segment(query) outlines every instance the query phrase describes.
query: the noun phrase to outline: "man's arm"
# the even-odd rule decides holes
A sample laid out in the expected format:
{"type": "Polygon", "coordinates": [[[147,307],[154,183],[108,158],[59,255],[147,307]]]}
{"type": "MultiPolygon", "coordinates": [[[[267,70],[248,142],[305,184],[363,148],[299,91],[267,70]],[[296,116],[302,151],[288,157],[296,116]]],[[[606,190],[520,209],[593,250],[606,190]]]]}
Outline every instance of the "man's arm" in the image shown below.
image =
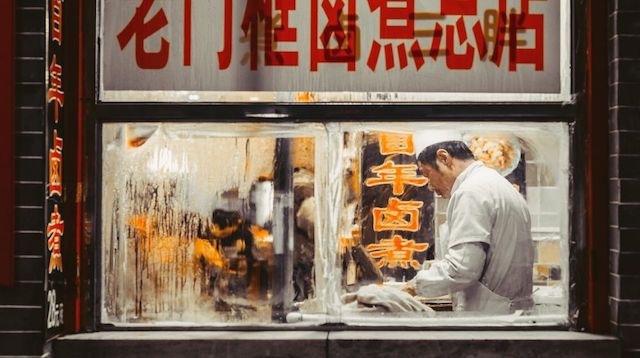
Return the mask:
{"type": "Polygon", "coordinates": [[[436,297],[458,291],[463,289],[479,279],[483,271],[485,262],[486,255],[484,247],[485,243],[471,242],[469,243],[463,243],[450,247],[445,255],[444,259],[435,261],[428,269],[419,271],[414,279],[409,282],[409,287],[414,290],[418,295],[428,297],[436,297]]]}

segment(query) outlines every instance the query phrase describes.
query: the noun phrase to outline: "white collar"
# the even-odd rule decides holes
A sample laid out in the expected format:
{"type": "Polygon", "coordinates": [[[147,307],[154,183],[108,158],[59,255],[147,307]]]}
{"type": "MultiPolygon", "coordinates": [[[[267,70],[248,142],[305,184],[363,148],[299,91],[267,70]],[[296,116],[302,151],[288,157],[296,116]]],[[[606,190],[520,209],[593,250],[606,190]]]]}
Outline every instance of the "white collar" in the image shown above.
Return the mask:
{"type": "Polygon", "coordinates": [[[473,171],[478,168],[484,166],[482,162],[477,160],[475,160],[475,161],[462,171],[458,176],[454,182],[450,195],[451,197],[454,193],[473,171]]]}

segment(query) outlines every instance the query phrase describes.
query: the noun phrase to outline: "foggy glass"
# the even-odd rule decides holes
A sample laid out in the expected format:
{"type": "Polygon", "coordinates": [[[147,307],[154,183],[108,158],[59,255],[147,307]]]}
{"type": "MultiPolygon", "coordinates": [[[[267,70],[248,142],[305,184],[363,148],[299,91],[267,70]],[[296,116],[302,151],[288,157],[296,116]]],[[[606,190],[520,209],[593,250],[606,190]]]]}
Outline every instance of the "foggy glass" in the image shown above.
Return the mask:
{"type": "Polygon", "coordinates": [[[103,128],[102,199],[103,321],[116,323],[199,322],[216,323],[263,323],[283,319],[283,312],[295,302],[314,296],[313,270],[315,210],[313,206],[314,186],[314,139],[310,137],[293,137],[288,133],[260,133],[260,126],[239,130],[229,125],[221,132],[222,126],[163,124],[105,124],[103,128]]]}

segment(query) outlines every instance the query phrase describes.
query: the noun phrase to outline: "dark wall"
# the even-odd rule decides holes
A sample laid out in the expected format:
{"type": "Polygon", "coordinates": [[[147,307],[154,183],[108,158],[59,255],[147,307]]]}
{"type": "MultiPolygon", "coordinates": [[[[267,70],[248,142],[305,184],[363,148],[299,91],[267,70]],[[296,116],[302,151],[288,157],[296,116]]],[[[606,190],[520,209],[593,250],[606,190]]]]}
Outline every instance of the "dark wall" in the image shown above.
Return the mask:
{"type": "Polygon", "coordinates": [[[613,332],[622,338],[625,355],[640,355],[640,0],[610,0],[609,13],[609,112],[610,216],[610,303],[612,327],[613,332]]]}
{"type": "Polygon", "coordinates": [[[41,355],[43,351],[43,331],[45,323],[44,302],[44,260],[45,240],[44,236],[45,152],[44,122],[45,82],[45,0],[16,0],[16,85],[15,162],[15,248],[15,275],[16,281],[14,286],[0,288],[0,355],[41,355]]]}

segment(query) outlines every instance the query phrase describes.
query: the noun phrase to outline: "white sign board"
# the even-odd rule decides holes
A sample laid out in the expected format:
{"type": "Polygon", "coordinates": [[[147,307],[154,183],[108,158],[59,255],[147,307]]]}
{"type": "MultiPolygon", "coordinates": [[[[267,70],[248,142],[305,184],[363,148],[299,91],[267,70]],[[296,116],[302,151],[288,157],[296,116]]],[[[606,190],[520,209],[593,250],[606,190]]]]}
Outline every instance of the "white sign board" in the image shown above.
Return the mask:
{"type": "Polygon", "coordinates": [[[569,56],[570,45],[569,0],[102,0],[99,11],[100,101],[219,101],[336,102],[539,101],[568,102],[570,81],[569,56]]]}

